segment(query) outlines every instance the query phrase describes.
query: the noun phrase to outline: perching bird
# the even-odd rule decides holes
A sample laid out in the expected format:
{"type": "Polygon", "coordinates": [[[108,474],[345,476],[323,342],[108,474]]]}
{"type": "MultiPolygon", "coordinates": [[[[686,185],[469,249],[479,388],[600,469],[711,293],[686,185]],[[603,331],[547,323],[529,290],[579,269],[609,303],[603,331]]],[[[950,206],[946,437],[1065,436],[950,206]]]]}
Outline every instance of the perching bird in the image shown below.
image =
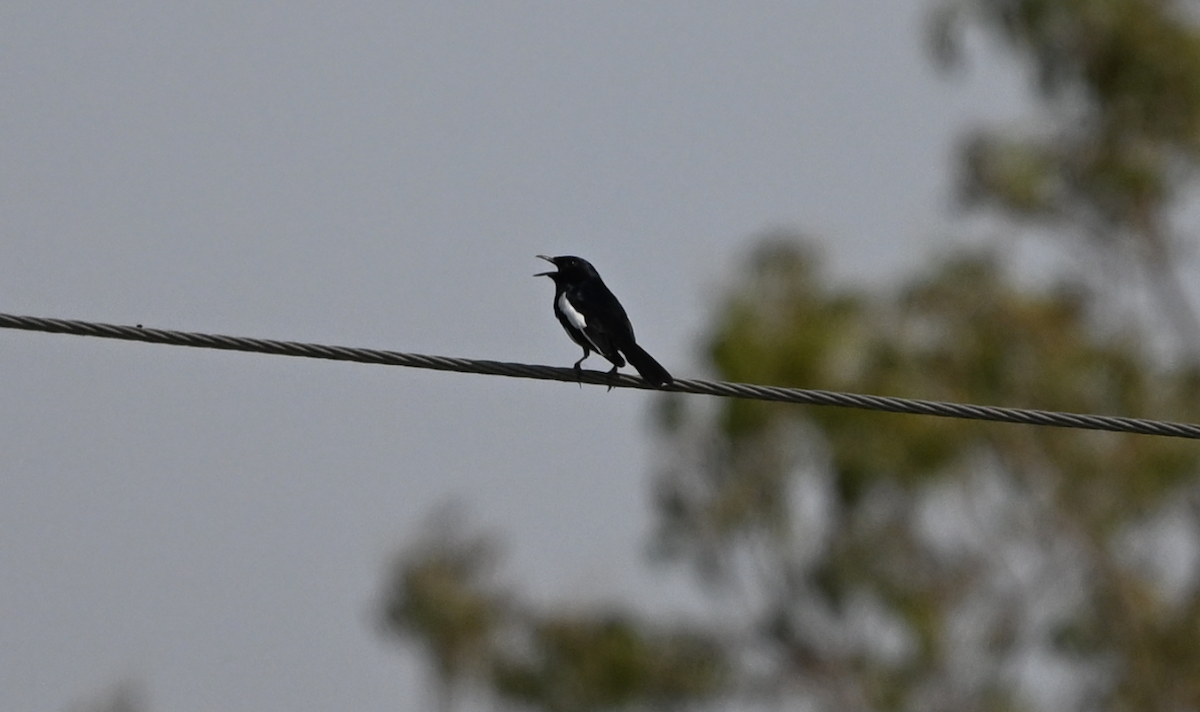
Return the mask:
{"type": "Polygon", "coordinates": [[[581,372],[581,364],[594,350],[614,365],[609,374],[613,374],[628,361],[646,381],[657,387],[672,383],[673,379],[667,371],[635,342],[634,332],[623,307],[607,287],[594,267],[584,259],[573,256],[550,257],[538,254],[538,257],[554,264],[559,271],[540,273],[534,276],[549,276],[555,284],[554,313],[572,340],[583,349],[583,357],[573,365],[577,372],[581,372]]]}

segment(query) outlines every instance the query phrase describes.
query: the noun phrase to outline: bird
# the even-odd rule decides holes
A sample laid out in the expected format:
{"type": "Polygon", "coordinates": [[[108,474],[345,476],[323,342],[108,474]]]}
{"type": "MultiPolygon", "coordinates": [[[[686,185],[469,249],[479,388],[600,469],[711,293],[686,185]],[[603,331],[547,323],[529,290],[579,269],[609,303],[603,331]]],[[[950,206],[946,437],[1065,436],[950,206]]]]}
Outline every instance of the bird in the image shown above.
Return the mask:
{"type": "Polygon", "coordinates": [[[613,364],[610,377],[628,361],[646,381],[655,386],[665,386],[674,380],[667,370],[636,343],[633,329],[623,307],[605,284],[597,271],[587,260],[570,255],[553,257],[536,255],[554,265],[558,270],[534,275],[550,277],[555,285],[554,312],[558,320],[571,339],[583,349],[583,355],[574,365],[575,372],[582,378],[581,365],[594,350],[613,364]]]}

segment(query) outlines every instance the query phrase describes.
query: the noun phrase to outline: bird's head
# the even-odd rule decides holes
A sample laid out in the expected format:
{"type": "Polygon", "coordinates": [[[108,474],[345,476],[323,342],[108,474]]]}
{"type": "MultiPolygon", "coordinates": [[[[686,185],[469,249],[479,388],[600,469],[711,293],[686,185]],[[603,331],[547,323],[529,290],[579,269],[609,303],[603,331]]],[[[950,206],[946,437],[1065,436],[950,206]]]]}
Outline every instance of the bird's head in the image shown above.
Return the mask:
{"type": "Polygon", "coordinates": [[[579,278],[599,275],[592,265],[584,259],[573,256],[563,256],[551,257],[544,255],[537,255],[538,258],[545,260],[555,265],[557,272],[545,272],[536,274],[535,276],[548,276],[556,280],[560,278],[579,278]]]}

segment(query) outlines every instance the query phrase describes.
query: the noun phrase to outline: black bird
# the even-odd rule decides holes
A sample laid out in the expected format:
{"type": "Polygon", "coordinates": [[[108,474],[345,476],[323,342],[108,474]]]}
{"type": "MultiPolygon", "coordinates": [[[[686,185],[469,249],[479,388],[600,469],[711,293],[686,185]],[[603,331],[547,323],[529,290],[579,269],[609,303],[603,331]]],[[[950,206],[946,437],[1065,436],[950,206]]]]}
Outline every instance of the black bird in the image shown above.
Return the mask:
{"type": "Polygon", "coordinates": [[[573,365],[577,372],[581,372],[581,364],[594,350],[613,364],[612,375],[628,361],[646,381],[655,386],[662,386],[673,382],[671,375],[645,351],[636,344],[633,329],[623,307],[607,287],[594,267],[584,259],[573,256],[550,257],[538,254],[538,257],[554,264],[558,271],[541,273],[534,276],[549,276],[555,284],[554,313],[572,340],[583,349],[583,357],[573,365]]]}

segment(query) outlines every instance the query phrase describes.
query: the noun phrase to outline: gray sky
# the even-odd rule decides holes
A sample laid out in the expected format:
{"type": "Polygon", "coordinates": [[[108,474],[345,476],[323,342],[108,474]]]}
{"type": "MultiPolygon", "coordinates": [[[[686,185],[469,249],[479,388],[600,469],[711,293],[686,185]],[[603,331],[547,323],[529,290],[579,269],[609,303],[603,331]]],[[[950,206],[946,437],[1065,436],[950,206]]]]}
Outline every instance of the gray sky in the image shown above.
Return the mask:
{"type": "MultiPolygon", "coordinates": [[[[923,1],[482,3],[147,2],[7,0],[0,13],[0,311],[568,366],[579,354],[550,314],[552,289],[534,255],[572,253],[591,259],[626,305],[644,346],[678,376],[700,375],[695,349],[706,314],[753,235],[781,225],[821,237],[838,276],[889,280],[945,245],[953,139],[975,121],[1017,115],[1019,77],[984,61],[960,82],[936,77],[922,49],[923,1]]],[[[103,692],[120,678],[141,681],[153,711],[382,711],[408,708],[422,680],[412,658],[380,638],[370,621],[386,562],[437,504],[458,496],[478,523],[508,541],[505,575],[540,600],[622,600],[669,606],[676,584],[641,567],[649,526],[646,485],[653,454],[645,393],[0,331],[0,709],[61,710],[103,692]]]]}

